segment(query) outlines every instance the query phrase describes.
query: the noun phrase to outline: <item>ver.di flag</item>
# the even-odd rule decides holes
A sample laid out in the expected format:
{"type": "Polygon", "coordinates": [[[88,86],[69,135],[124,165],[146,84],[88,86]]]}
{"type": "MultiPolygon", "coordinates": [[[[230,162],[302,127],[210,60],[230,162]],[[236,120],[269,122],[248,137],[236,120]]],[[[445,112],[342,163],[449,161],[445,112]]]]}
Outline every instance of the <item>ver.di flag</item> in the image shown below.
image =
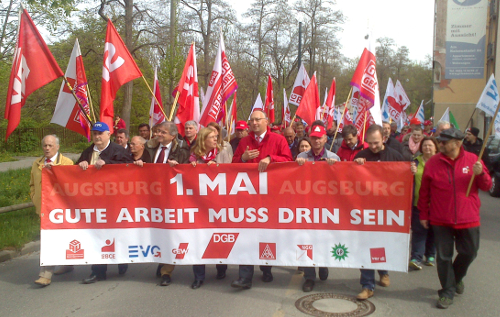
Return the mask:
{"type": "MultiPolygon", "coordinates": [[[[481,95],[476,107],[477,108],[485,112],[488,116],[492,117],[494,116],[499,103],[499,94],[498,89],[495,78],[493,73],[489,79],[481,95]]],[[[500,138],[500,117],[497,115],[494,121],[494,132],[496,138],[500,138]]]]}
{"type": "Polygon", "coordinates": [[[304,94],[306,87],[309,85],[310,79],[305,68],[303,64],[301,64],[295,80],[291,95],[290,94],[289,104],[296,105],[294,106],[299,106],[300,103],[304,94]]]}
{"type": "Polygon", "coordinates": [[[35,91],[50,82],[64,75],[33,22],[26,9],[21,9],[20,13],[18,31],[17,43],[14,55],[7,94],[5,113],[5,117],[8,121],[6,133],[6,140],[19,124],[21,116],[21,109],[24,105],[28,96],[35,91]]]}
{"type": "Polygon", "coordinates": [[[90,110],[88,102],[87,87],[87,81],[79,44],[78,39],[76,39],[71,55],[66,71],[65,76],[79,99],[87,115],[82,115],[80,107],[65,82],[62,83],[57,101],[56,106],[51,122],[67,128],[84,136],[90,141],[91,123],[85,118],[90,116],[90,110]]]}
{"type": "Polygon", "coordinates": [[[141,72],[110,19],[108,19],[104,52],[102,76],[101,93],[100,116],[100,120],[108,125],[111,133],[113,133],[114,113],[113,103],[117,92],[122,85],[134,79],[143,76],[141,72]]]}

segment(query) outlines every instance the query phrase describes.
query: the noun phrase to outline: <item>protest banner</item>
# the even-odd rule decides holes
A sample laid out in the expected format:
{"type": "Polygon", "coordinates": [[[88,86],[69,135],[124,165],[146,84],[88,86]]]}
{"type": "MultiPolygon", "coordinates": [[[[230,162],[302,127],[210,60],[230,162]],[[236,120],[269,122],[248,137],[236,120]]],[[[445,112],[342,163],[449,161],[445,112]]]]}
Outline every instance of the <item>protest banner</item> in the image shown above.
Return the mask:
{"type": "Polygon", "coordinates": [[[310,266],[385,269],[395,271],[407,271],[413,179],[408,162],[368,162],[362,166],[352,162],[338,162],[331,166],[324,162],[308,162],[303,167],[293,162],[271,164],[266,172],[258,173],[257,164],[179,165],[173,168],[163,164],[147,164],[142,168],[132,164],[106,165],[100,171],[92,167],[85,171],[76,166],[59,166],[43,170],[41,224],[41,265],[65,265],[155,262],[181,265],[194,264],[242,264],[292,266],[310,266]]]}

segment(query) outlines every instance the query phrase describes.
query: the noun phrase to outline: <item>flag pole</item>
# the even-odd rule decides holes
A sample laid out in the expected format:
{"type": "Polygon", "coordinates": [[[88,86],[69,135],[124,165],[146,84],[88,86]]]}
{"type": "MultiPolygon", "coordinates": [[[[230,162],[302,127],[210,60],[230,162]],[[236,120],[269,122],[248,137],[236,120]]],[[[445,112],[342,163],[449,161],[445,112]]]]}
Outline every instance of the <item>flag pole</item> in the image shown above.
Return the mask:
{"type": "Polygon", "coordinates": [[[225,119],[226,123],[226,130],[228,134],[228,142],[230,141],[229,126],[230,126],[229,124],[230,118],[227,111],[227,102],[228,101],[224,102],[224,108],[226,120],[225,119]]]}
{"type": "Polygon", "coordinates": [[[81,111],[83,112],[86,119],[87,119],[91,126],[93,125],[92,121],[90,117],[84,109],[79,98],[76,95],[73,88],[69,82],[66,76],[63,76],[65,82],[67,86],[71,92],[73,96],[77,102],[81,111]]]}
{"type": "Polygon", "coordinates": [[[470,118],[468,122],[465,127],[464,132],[465,134],[465,132],[467,129],[467,128],[471,122],[472,121],[472,117],[473,117],[477,109],[478,108],[474,108],[474,110],[470,117],[470,118]]]}
{"type": "Polygon", "coordinates": [[[90,91],[88,84],[86,84],[87,91],[88,93],[88,97],[90,109],[90,111],[94,120],[95,123],[97,121],[95,115],[95,109],[94,111],[93,106],[92,99],[90,91]]]}
{"type": "Polygon", "coordinates": [[[175,99],[170,112],[170,116],[168,117],[168,121],[171,121],[172,116],[173,118],[174,112],[175,110],[177,105],[178,99],[180,95],[180,91],[177,91],[175,99]]]}
{"type": "MultiPolygon", "coordinates": [[[[167,117],[163,109],[160,105],[160,103],[156,97],[148,83],[145,78],[143,74],[142,77],[142,78],[144,81],[151,94],[154,98],[160,109],[165,117],[166,119],[167,117]]],[[[168,120],[169,121],[171,121],[169,117],[168,120]]],[[[176,99],[176,101],[178,97],[177,95],[176,99]]]]}
{"type": "MultiPolygon", "coordinates": [[[[488,131],[484,139],[485,140],[487,140],[491,134],[495,123],[495,118],[496,118],[500,108],[500,104],[498,104],[494,115],[490,123],[488,131]]],[[[473,173],[467,189],[466,197],[468,197],[475,177],[475,174],[473,173]]],[[[480,162],[481,164],[481,159],[483,155],[487,142],[483,142],[483,144],[480,152],[478,156],[478,162],[480,162]]]]}
{"type": "Polygon", "coordinates": [[[365,137],[366,123],[367,119],[367,115],[368,109],[366,109],[365,112],[364,120],[363,125],[363,129],[362,140],[360,141],[364,142],[365,137]]]}
{"type": "MultiPolygon", "coordinates": [[[[341,117],[340,121],[343,122],[344,116],[345,116],[345,112],[348,106],[351,95],[353,90],[352,85],[346,101],[344,108],[344,110],[341,117]]],[[[333,145],[335,141],[339,129],[340,123],[337,123],[337,126],[335,134],[330,147],[330,151],[332,151],[333,145]]]]}

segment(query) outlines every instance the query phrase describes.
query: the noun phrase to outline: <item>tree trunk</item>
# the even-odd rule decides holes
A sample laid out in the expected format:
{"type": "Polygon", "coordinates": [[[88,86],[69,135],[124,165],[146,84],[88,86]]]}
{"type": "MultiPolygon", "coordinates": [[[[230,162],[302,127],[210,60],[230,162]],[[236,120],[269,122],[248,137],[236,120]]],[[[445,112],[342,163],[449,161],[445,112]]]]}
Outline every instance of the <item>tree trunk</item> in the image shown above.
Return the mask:
{"type": "MultiPolygon", "coordinates": [[[[130,52],[133,45],[132,27],[133,25],[133,0],[124,0],[125,6],[125,38],[124,43],[130,52]]],[[[133,80],[124,85],[124,97],[122,110],[121,115],[122,119],[125,121],[127,130],[130,131],[130,122],[131,108],[133,92],[133,80]]]]}

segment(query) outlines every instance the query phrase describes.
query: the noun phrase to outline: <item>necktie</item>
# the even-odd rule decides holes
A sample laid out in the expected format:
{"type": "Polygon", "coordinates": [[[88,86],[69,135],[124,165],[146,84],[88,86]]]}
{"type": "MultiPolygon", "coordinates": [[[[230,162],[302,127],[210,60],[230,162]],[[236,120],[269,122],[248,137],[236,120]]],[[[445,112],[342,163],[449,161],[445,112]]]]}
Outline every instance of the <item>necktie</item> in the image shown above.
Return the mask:
{"type": "Polygon", "coordinates": [[[159,155],[155,163],[163,163],[165,156],[165,151],[167,147],[161,147],[161,150],[159,155]]]}
{"type": "Polygon", "coordinates": [[[51,160],[51,159],[46,159],[46,164],[53,162],[51,160]]]}
{"type": "Polygon", "coordinates": [[[260,143],[262,139],[260,136],[256,136],[257,141],[260,145],[260,143]]]}

